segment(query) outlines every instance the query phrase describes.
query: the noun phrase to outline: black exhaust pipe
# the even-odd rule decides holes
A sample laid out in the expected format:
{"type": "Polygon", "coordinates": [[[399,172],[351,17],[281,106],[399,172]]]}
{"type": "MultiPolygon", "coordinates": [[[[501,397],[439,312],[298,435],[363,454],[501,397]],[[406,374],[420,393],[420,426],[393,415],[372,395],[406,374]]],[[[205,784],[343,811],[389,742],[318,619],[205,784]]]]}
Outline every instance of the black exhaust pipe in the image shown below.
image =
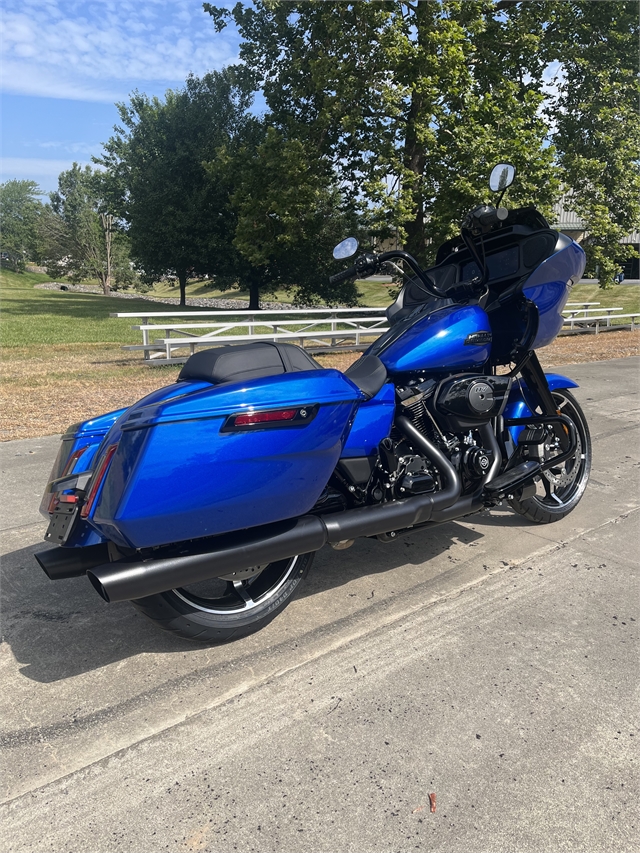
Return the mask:
{"type": "Polygon", "coordinates": [[[99,594],[108,602],[132,600],[211,578],[229,575],[236,571],[288,558],[295,555],[317,550],[327,543],[326,530],[320,518],[315,516],[305,516],[296,520],[268,525],[250,530],[217,537],[215,551],[144,561],[120,561],[92,568],[86,575],[99,594]]]}
{"type": "Polygon", "coordinates": [[[215,551],[147,561],[120,561],[91,568],[86,574],[96,590],[108,602],[136,599],[211,578],[225,576],[240,570],[317,550],[324,545],[361,537],[373,536],[427,522],[435,510],[441,510],[455,503],[460,496],[461,484],[458,474],[447,458],[416,429],[408,419],[400,416],[396,422],[398,427],[430,460],[438,469],[445,484],[438,493],[419,495],[405,500],[354,509],[339,514],[320,516],[307,515],[298,519],[217,537],[215,551]]]}
{"type": "Polygon", "coordinates": [[[478,489],[472,494],[461,497],[454,503],[441,509],[434,510],[430,519],[432,523],[443,523],[475,513],[483,509],[485,505],[484,494],[484,488],[497,474],[500,469],[502,462],[501,452],[490,423],[480,427],[479,431],[484,446],[492,450],[494,456],[493,463],[478,489]]]}
{"type": "Polygon", "coordinates": [[[106,542],[91,546],[74,548],[56,547],[35,553],[35,558],[49,579],[54,580],[69,578],[84,575],[88,569],[94,568],[103,564],[109,560],[109,551],[106,542]]]}

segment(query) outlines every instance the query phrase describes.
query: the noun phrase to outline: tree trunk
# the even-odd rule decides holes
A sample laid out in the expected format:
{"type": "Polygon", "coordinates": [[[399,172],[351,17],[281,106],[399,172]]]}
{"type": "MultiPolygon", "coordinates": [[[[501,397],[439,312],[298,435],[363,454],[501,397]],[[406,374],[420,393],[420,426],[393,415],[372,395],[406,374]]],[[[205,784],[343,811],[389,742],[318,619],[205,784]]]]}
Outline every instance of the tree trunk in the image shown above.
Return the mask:
{"type": "Polygon", "coordinates": [[[260,306],[259,301],[259,297],[260,281],[259,277],[254,275],[249,279],[249,291],[250,297],[249,306],[249,310],[259,310],[260,306]]]}
{"type": "MultiPolygon", "coordinates": [[[[426,246],[424,216],[423,185],[423,176],[426,159],[424,144],[418,139],[418,124],[424,121],[423,111],[427,106],[421,93],[415,90],[411,94],[411,102],[407,119],[404,147],[404,165],[412,174],[410,191],[413,195],[415,215],[403,224],[407,234],[405,249],[422,263],[426,246]]],[[[417,44],[422,49],[426,40],[426,30],[429,24],[427,19],[430,14],[429,5],[425,0],[418,0],[415,9],[415,24],[417,31],[417,44]]]]}
{"type": "Polygon", "coordinates": [[[426,159],[423,145],[418,140],[416,130],[416,123],[419,119],[422,108],[422,95],[413,91],[406,132],[404,158],[406,167],[413,173],[413,177],[411,190],[414,202],[415,215],[412,219],[407,221],[404,226],[407,233],[406,250],[420,261],[423,260],[425,248],[425,235],[423,189],[422,185],[424,168],[426,159]]]}
{"type": "Polygon", "coordinates": [[[106,274],[102,277],[103,289],[104,294],[107,295],[110,293],[111,285],[111,255],[112,235],[113,215],[102,213],[100,217],[105,237],[106,261],[106,274]]]}
{"type": "Polygon", "coordinates": [[[177,269],[180,291],[180,306],[186,306],[186,293],[187,273],[185,268],[177,269]]]}

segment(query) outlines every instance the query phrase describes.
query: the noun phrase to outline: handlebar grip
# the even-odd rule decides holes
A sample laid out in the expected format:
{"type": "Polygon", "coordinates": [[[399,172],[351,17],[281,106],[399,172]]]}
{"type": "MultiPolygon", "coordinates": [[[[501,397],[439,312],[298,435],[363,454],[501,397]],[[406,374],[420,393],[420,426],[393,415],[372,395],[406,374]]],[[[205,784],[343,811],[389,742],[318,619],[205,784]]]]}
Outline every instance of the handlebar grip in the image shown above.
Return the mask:
{"type": "Polygon", "coordinates": [[[495,225],[498,221],[497,210],[494,208],[490,208],[477,217],[480,224],[485,227],[495,225]]]}
{"type": "Polygon", "coordinates": [[[336,284],[353,277],[357,275],[357,269],[355,265],[345,270],[330,277],[328,282],[331,284],[336,284]]]}
{"type": "Polygon", "coordinates": [[[479,295],[485,287],[482,283],[474,281],[463,281],[447,289],[447,296],[455,301],[457,299],[465,299],[472,298],[479,295]]]}

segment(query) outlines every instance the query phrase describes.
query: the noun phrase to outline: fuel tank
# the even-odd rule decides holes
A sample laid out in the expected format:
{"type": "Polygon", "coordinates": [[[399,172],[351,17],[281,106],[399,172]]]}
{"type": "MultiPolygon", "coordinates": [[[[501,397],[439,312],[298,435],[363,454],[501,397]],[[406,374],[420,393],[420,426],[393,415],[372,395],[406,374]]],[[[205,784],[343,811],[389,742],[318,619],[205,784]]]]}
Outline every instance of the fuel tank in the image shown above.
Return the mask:
{"type": "Polygon", "coordinates": [[[374,343],[367,353],[378,355],[391,375],[400,373],[439,371],[453,369],[478,369],[489,359],[491,348],[491,330],[487,314],[478,304],[464,306],[451,305],[431,311],[427,308],[421,313],[410,317],[396,325],[374,343]]]}

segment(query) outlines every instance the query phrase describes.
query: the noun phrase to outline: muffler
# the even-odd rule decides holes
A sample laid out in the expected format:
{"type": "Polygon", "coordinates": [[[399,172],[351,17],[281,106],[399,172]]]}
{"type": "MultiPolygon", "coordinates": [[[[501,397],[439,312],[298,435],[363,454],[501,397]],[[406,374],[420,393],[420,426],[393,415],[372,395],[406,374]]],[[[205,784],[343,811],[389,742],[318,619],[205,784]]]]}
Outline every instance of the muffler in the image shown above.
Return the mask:
{"type": "Polygon", "coordinates": [[[88,569],[96,567],[109,560],[109,550],[106,542],[91,546],[74,548],[66,548],[58,546],[35,553],[35,558],[47,576],[52,580],[64,579],[84,575],[88,569]]]}
{"type": "Polygon", "coordinates": [[[92,568],[86,574],[97,592],[108,602],[136,599],[200,581],[231,574],[236,571],[289,558],[295,555],[317,550],[327,543],[326,530],[320,518],[315,516],[304,516],[296,520],[278,523],[216,537],[216,550],[173,557],[145,560],[123,560],[92,568]]]}
{"type": "Polygon", "coordinates": [[[358,508],[335,514],[304,516],[298,519],[216,537],[215,550],[144,561],[124,560],[93,567],[86,573],[92,585],[106,601],[112,602],[136,599],[200,581],[229,575],[236,571],[288,558],[298,554],[319,550],[323,546],[361,537],[373,536],[425,523],[430,519],[434,510],[441,510],[455,503],[461,494],[460,478],[448,459],[405,418],[400,416],[396,422],[398,427],[430,460],[438,469],[444,484],[443,488],[435,494],[421,494],[405,500],[358,508]]]}

